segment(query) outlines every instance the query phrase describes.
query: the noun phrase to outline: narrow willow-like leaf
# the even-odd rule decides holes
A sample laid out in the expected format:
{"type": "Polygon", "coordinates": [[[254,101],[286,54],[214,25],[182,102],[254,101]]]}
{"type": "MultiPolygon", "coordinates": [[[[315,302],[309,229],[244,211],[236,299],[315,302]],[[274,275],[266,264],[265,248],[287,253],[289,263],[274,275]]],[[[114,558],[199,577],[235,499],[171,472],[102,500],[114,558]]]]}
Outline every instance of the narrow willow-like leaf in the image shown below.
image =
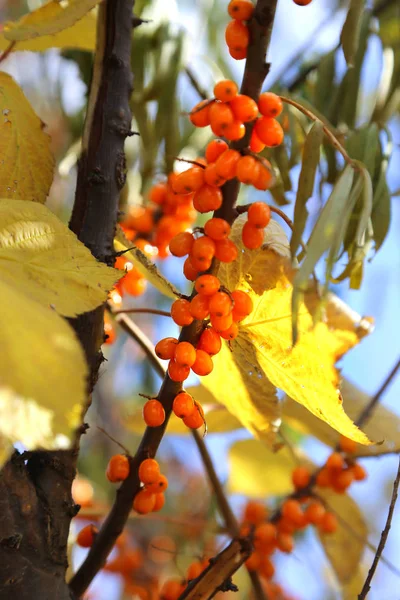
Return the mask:
{"type": "Polygon", "coordinates": [[[301,266],[294,279],[293,285],[292,306],[292,320],[293,344],[297,342],[297,324],[300,305],[304,295],[304,292],[307,288],[308,280],[312,273],[317,262],[333,243],[337,225],[343,217],[343,212],[348,200],[354,177],[354,169],[348,164],[336,184],[332,192],[320,214],[311,235],[308,243],[306,256],[301,266]]]}
{"type": "Polygon", "coordinates": [[[289,159],[285,145],[282,144],[274,149],[273,156],[278,167],[282,181],[285,192],[292,190],[292,185],[290,177],[290,172],[289,159]]]}
{"type": "Polygon", "coordinates": [[[325,114],[327,114],[332,101],[332,97],[335,86],[334,87],[335,73],[335,56],[336,52],[334,50],[321,58],[317,71],[317,79],[314,91],[314,105],[317,109],[325,114]]]}
{"type": "Polygon", "coordinates": [[[365,4],[365,0],[351,0],[349,8],[345,22],[343,26],[340,38],[343,50],[348,66],[353,66],[355,55],[358,47],[361,25],[362,16],[365,4]]]}
{"type": "Polygon", "coordinates": [[[316,121],[309,132],[306,139],[303,151],[303,159],[296,198],[294,213],[293,233],[291,239],[290,245],[292,258],[294,258],[299,247],[308,215],[306,204],[313,192],[316,172],[320,156],[320,149],[323,139],[323,125],[320,121],[316,121]]]}

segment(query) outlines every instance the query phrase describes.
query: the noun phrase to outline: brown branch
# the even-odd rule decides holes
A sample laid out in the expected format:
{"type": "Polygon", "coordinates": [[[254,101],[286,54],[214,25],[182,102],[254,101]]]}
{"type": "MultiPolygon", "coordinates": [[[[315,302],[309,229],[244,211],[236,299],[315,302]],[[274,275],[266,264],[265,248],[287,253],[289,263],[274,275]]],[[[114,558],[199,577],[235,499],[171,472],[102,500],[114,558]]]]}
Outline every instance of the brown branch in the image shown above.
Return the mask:
{"type": "Polygon", "coordinates": [[[207,100],[208,96],[207,92],[202,87],[199,83],[196,77],[190,67],[186,67],[185,72],[191,84],[194,89],[203,100],[207,100]]]}
{"type": "Polygon", "coordinates": [[[371,417],[373,412],[387,388],[390,384],[396,375],[400,368],[400,357],[397,362],[389,373],[380,387],[358,418],[355,423],[359,427],[363,426],[371,417]]]}
{"type": "Polygon", "coordinates": [[[157,309],[145,308],[141,308],[123,309],[113,310],[110,308],[110,315],[129,314],[152,314],[160,316],[170,317],[171,313],[168,311],[164,311],[157,309]]]}
{"type": "Polygon", "coordinates": [[[3,53],[1,54],[0,59],[0,63],[2,63],[9,55],[13,50],[16,44],[16,41],[12,41],[3,53]]]}
{"type": "Polygon", "coordinates": [[[391,526],[392,519],[398,495],[398,491],[400,480],[400,460],[399,462],[398,471],[394,481],[393,490],[386,522],[385,526],[382,532],[379,544],[374,558],[363,587],[360,594],[358,596],[358,600],[364,600],[369,592],[371,587],[371,582],[374,575],[383,551],[386,544],[391,526]]]}

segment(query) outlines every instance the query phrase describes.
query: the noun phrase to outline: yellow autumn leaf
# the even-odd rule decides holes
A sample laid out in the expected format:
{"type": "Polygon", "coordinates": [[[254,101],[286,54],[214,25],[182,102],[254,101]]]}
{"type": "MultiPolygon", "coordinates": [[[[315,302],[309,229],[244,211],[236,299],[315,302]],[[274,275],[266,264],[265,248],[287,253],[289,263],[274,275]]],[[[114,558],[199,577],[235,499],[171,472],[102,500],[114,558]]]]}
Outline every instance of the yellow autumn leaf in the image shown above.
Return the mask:
{"type": "Polygon", "coordinates": [[[40,204],[16,200],[0,199],[0,279],[36,300],[46,307],[52,307],[60,314],[71,317],[93,309],[105,301],[108,292],[121,275],[119,271],[109,267],[97,261],[90,252],[64,224],[46,207],[40,204]]]}
{"type": "Polygon", "coordinates": [[[72,329],[66,321],[49,308],[44,307],[31,298],[28,286],[25,293],[3,281],[1,276],[0,281],[0,326],[1,332],[0,355],[0,440],[8,445],[20,441],[30,450],[38,447],[51,448],[67,448],[74,431],[79,424],[86,393],[87,368],[82,348],[72,329]]]}
{"type": "Polygon", "coordinates": [[[128,252],[124,252],[124,257],[133,264],[136,269],[155,287],[163,294],[174,299],[179,296],[179,292],[159,271],[154,263],[147,257],[145,253],[126,238],[121,228],[122,227],[117,227],[117,232],[114,241],[114,248],[116,252],[121,252],[130,249],[128,252]]]}
{"type": "Polygon", "coordinates": [[[231,238],[239,248],[239,259],[233,263],[221,265],[219,276],[222,283],[230,290],[238,288],[248,291],[253,301],[253,312],[241,324],[238,337],[232,342],[233,358],[228,364],[227,353],[216,356],[214,373],[202,379],[202,383],[213,393],[220,373],[224,373],[223,384],[227,393],[221,397],[215,393],[219,402],[225,404],[232,390],[249,386],[251,403],[246,395],[240,403],[225,405],[244,423],[249,420],[249,414],[254,412],[254,402],[260,406],[261,420],[252,423],[250,429],[257,435],[273,430],[271,416],[276,410],[275,387],[279,388],[342,434],[363,444],[371,443],[363,432],[358,429],[344,411],[338,387],[338,376],[334,365],[339,358],[359,341],[357,332],[344,328],[334,329],[321,321],[314,329],[312,316],[303,303],[300,308],[298,324],[299,330],[299,342],[292,348],[291,325],[292,271],[289,260],[289,246],[282,230],[274,221],[265,229],[265,242],[262,248],[251,251],[244,248],[241,239],[241,231],[246,218],[245,214],[236,220],[232,230],[231,238]],[[233,363],[240,375],[231,380],[227,390],[225,375],[233,363]],[[265,388],[269,381],[269,390],[265,388]]]}
{"type": "MultiPolygon", "coordinates": [[[[382,443],[372,446],[360,446],[356,451],[357,455],[364,456],[376,456],[390,452],[400,452],[400,417],[380,403],[374,409],[370,419],[363,425],[363,429],[369,438],[382,443]]],[[[330,447],[334,448],[339,440],[338,434],[324,422],[317,418],[297,403],[286,397],[283,407],[282,418],[292,427],[304,434],[314,436],[330,447]]],[[[349,381],[345,379],[340,386],[346,412],[352,420],[356,421],[370,401],[371,397],[349,381]]]]}
{"type": "MultiPolygon", "coordinates": [[[[45,51],[51,48],[72,49],[77,49],[87,51],[94,51],[96,42],[96,11],[92,10],[71,26],[56,33],[51,35],[41,35],[40,37],[32,38],[23,41],[19,41],[13,46],[12,51],[27,51],[40,52],[45,51]]],[[[43,12],[46,11],[46,18],[51,18],[64,11],[59,3],[52,2],[39,9],[43,12]]],[[[4,32],[0,31],[0,50],[5,50],[9,47],[11,42],[6,38],[4,32]]],[[[37,20],[36,10],[25,16],[26,22],[32,21],[33,23],[37,20]]]]}
{"type": "Polygon", "coordinates": [[[50,137],[43,130],[44,124],[36,114],[21,89],[11,76],[5,73],[0,73],[0,198],[16,198],[45,203],[53,179],[54,163],[54,158],[50,149],[50,137]]]}
{"type": "Polygon", "coordinates": [[[351,497],[346,494],[338,494],[331,490],[316,488],[318,496],[325,502],[327,508],[337,516],[338,520],[338,530],[334,533],[326,534],[320,533],[319,536],[327,556],[338,580],[342,584],[346,584],[350,583],[356,573],[364,552],[367,541],[368,533],[367,525],[358,505],[351,497]]]}
{"type": "Polygon", "coordinates": [[[52,0],[34,11],[25,15],[15,22],[6,22],[4,25],[4,35],[7,40],[17,42],[34,38],[56,34],[61,31],[71,27],[103,0],[67,0],[61,3],[57,0],[52,0]]]}

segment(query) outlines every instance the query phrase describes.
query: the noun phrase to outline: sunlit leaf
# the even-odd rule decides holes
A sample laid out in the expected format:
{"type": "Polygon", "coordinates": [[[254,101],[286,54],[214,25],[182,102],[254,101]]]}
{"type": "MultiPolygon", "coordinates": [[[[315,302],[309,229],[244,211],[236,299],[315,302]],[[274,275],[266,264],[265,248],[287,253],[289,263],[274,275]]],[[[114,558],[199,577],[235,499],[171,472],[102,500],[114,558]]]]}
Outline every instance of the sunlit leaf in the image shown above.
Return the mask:
{"type": "Polygon", "coordinates": [[[359,41],[362,17],[365,5],[365,0],[351,0],[349,8],[345,22],[343,26],[340,38],[347,64],[352,67],[353,64],[359,41]]]}
{"type": "Polygon", "coordinates": [[[5,73],[0,73],[0,198],[15,198],[45,203],[53,179],[54,159],[50,149],[50,138],[44,131],[44,124],[36,114],[21,89],[11,76],[5,73]]]}
{"type": "Polygon", "coordinates": [[[387,175],[386,175],[388,160],[385,158],[382,162],[379,176],[374,193],[373,200],[373,205],[371,217],[372,222],[373,234],[375,245],[375,250],[378,251],[386,238],[389,229],[391,217],[391,200],[390,193],[387,182],[387,175]]]}
{"type": "Polygon", "coordinates": [[[5,199],[0,201],[0,279],[11,284],[17,289],[33,298],[46,307],[51,307],[61,314],[67,316],[73,316],[94,309],[106,300],[108,292],[119,278],[122,273],[97,261],[90,252],[64,224],[46,207],[37,203],[5,199]]]}

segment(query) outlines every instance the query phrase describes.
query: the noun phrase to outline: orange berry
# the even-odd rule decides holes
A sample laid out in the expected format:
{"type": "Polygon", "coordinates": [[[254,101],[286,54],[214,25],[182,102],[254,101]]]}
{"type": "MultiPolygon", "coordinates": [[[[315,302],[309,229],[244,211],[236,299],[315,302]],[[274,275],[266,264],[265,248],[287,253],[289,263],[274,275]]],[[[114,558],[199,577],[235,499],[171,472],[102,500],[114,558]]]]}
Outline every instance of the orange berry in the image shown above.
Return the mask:
{"type": "Polygon", "coordinates": [[[283,518],[291,522],[295,525],[302,524],[304,515],[300,504],[297,500],[293,499],[288,499],[282,504],[281,513],[283,518]]]}
{"type": "Polygon", "coordinates": [[[211,356],[207,354],[204,350],[198,349],[196,351],[196,360],[191,368],[193,372],[200,376],[205,376],[211,373],[213,369],[213,364],[211,356]]]}
{"type": "Polygon", "coordinates": [[[220,335],[212,328],[206,328],[202,333],[198,342],[197,347],[198,350],[204,350],[208,354],[212,356],[218,354],[222,346],[221,339],[220,335]]]}
{"type": "Polygon", "coordinates": [[[156,427],[160,426],[164,423],[165,419],[165,412],[161,402],[155,399],[151,399],[146,402],[143,408],[143,417],[146,424],[150,427],[156,427]]]}
{"type": "Polygon", "coordinates": [[[133,229],[141,233],[149,233],[153,230],[154,222],[153,213],[151,209],[138,206],[131,206],[125,220],[125,224],[127,228],[133,229]]]}
{"type": "Polygon", "coordinates": [[[191,314],[195,319],[199,320],[203,320],[207,318],[209,314],[209,296],[205,296],[202,294],[198,294],[190,301],[190,310],[191,314]]]}
{"type": "Polygon", "coordinates": [[[326,533],[333,533],[337,530],[338,524],[337,518],[336,517],[333,513],[327,512],[326,512],[321,521],[319,525],[319,528],[321,532],[326,533]]]}
{"type": "Polygon", "coordinates": [[[150,513],[154,509],[156,498],[155,494],[145,489],[141,489],[136,495],[133,502],[133,510],[140,514],[146,514],[150,513]]]}
{"type": "Polygon", "coordinates": [[[195,410],[195,406],[194,401],[191,395],[186,392],[181,391],[174,399],[172,409],[176,416],[182,419],[186,417],[191,415],[195,410]]]}
{"type": "Polygon", "coordinates": [[[265,147],[265,144],[260,140],[255,131],[253,127],[253,130],[251,134],[251,135],[249,147],[252,152],[257,153],[261,152],[265,147]]]}
{"type": "Polygon", "coordinates": [[[169,249],[172,255],[179,257],[187,256],[190,252],[194,241],[193,235],[189,232],[184,231],[179,233],[173,237],[169,243],[169,249]]]}
{"type": "Polygon", "coordinates": [[[272,545],[275,543],[277,535],[277,527],[272,523],[266,522],[257,526],[254,533],[254,545],[256,549],[262,551],[263,547],[272,545]]]}
{"type": "Polygon", "coordinates": [[[185,277],[190,281],[195,281],[198,275],[198,271],[193,265],[190,259],[190,257],[188,257],[185,261],[183,267],[183,272],[185,277]]]}
{"type": "Polygon", "coordinates": [[[257,178],[260,167],[258,161],[254,158],[250,156],[244,156],[240,158],[237,164],[236,172],[236,176],[239,181],[245,184],[251,184],[257,178]]]}
{"type": "Polygon", "coordinates": [[[170,579],[165,581],[160,591],[160,596],[159,596],[161,600],[177,600],[182,593],[185,587],[179,579],[170,579]]]}
{"type": "Polygon", "coordinates": [[[363,466],[357,463],[356,463],[351,467],[352,473],[353,471],[354,480],[359,481],[365,480],[367,477],[367,473],[363,466]]]}
{"type": "Polygon", "coordinates": [[[267,511],[266,506],[262,503],[258,501],[254,501],[250,500],[246,504],[243,517],[243,520],[253,525],[257,525],[263,522],[267,517],[267,511]]]}
{"type": "Polygon", "coordinates": [[[357,448],[357,443],[354,441],[342,435],[340,437],[339,445],[341,450],[346,453],[351,454],[355,452],[357,448]]]}
{"type": "Polygon", "coordinates": [[[166,201],[167,193],[167,182],[160,182],[155,184],[150,188],[149,193],[149,199],[156,204],[161,205],[166,201]]]}
{"type": "Polygon", "coordinates": [[[317,525],[321,523],[322,519],[325,514],[325,509],[321,503],[317,501],[312,501],[307,507],[305,511],[305,516],[309,524],[317,525]]]}
{"type": "MultiPolygon", "coordinates": [[[[221,207],[223,198],[221,190],[217,187],[205,184],[196,192],[193,198],[193,205],[196,210],[201,213],[204,213],[217,210],[221,207]]],[[[222,174],[218,172],[220,175],[222,174]]]]}
{"type": "Polygon", "coordinates": [[[216,99],[222,102],[228,102],[232,100],[238,93],[238,87],[234,81],[228,80],[223,80],[219,82],[214,86],[214,95],[216,99]]]}
{"type": "MultiPolygon", "coordinates": [[[[275,572],[275,568],[273,564],[269,558],[265,556],[263,556],[260,563],[258,570],[261,576],[267,579],[271,579],[274,576],[275,572]]],[[[272,599],[272,597],[269,593],[269,597],[271,597],[272,599]]],[[[283,598],[283,596],[280,597],[283,598]]]]}
{"type": "Polygon", "coordinates": [[[196,351],[194,347],[191,343],[184,341],[179,342],[176,348],[174,359],[177,364],[184,367],[191,367],[196,359],[196,351]]]}
{"type": "Polygon", "coordinates": [[[225,181],[217,172],[215,163],[211,163],[205,168],[204,173],[204,181],[207,185],[221,187],[225,182],[225,181]]]}
{"type": "Polygon", "coordinates": [[[233,322],[233,320],[232,313],[228,314],[228,315],[220,317],[215,315],[211,315],[210,318],[211,323],[213,327],[217,332],[221,334],[226,331],[230,328],[233,322]]]}
{"type": "Polygon", "coordinates": [[[154,494],[165,492],[168,487],[168,481],[164,474],[163,476],[162,474],[158,477],[157,481],[150,483],[146,485],[146,491],[150,492],[154,494]]]}
{"type": "Polygon", "coordinates": [[[247,56],[247,47],[243,47],[235,48],[229,47],[229,53],[233,59],[238,60],[242,60],[246,58],[247,56]]]}
{"type": "Polygon", "coordinates": [[[107,466],[106,472],[106,476],[109,481],[113,483],[124,481],[128,477],[130,469],[129,460],[125,455],[118,454],[111,457],[107,466]]]}
{"type": "Polygon", "coordinates": [[[354,480],[354,474],[352,469],[347,469],[337,473],[334,471],[333,480],[332,482],[334,491],[338,493],[343,493],[349,488],[351,484],[354,480]]]}
{"type": "Polygon", "coordinates": [[[190,373],[190,369],[191,368],[179,365],[175,360],[171,359],[168,365],[168,374],[171,380],[176,382],[180,382],[185,380],[189,377],[190,373]]]}
{"type": "Polygon", "coordinates": [[[298,466],[293,470],[292,475],[292,482],[296,489],[302,489],[308,486],[311,478],[311,474],[308,468],[303,466],[298,466]]]}
{"type": "Polygon", "coordinates": [[[253,99],[246,95],[240,94],[234,98],[230,104],[235,120],[245,123],[250,122],[256,119],[258,115],[258,108],[257,104],[253,99]]]}
{"type": "Polygon", "coordinates": [[[312,0],[294,0],[294,3],[299,6],[306,6],[311,3],[312,0]]]}
{"type": "Polygon", "coordinates": [[[294,541],[293,537],[289,534],[279,532],[277,536],[276,544],[277,548],[283,552],[287,553],[291,553],[293,551],[294,545],[294,541]]]}
{"type": "Polygon", "coordinates": [[[217,218],[215,217],[210,219],[205,223],[204,230],[206,235],[215,241],[220,241],[225,239],[229,236],[231,228],[228,222],[221,218],[217,218]]]}
{"type": "Polygon", "coordinates": [[[228,329],[221,331],[220,334],[222,338],[228,340],[232,340],[236,338],[238,336],[239,330],[237,323],[233,322],[228,329]]]}
{"type": "Polygon", "coordinates": [[[215,253],[215,243],[212,239],[207,236],[201,236],[194,241],[191,252],[190,256],[193,261],[193,257],[194,258],[201,262],[209,260],[213,258],[215,253]]]}
{"type": "Polygon", "coordinates": [[[213,103],[208,100],[203,100],[194,107],[191,112],[189,116],[191,123],[197,127],[205,127],[210,125],[210,109],[213,103]]]}
{"type": "Polygon", "coordinates": [[[253,552],[246,561],[245,564],[248,570],[251,571],[257,571],[259,568],[261,561],[261,557],[258,552],[253,552]]]}
{"type": "Polygon", "coordinates": [[[126,258],[123,256],[119,256],[115,259],[114,268],[121,270],[126,270],[126,266],[128,262],[126,258]]]}
{"type": "Polygon", "coordinates": [[[242,21],[247,21],[252,17],[254,10],[254,6],[251,0],[231,0],[228,6],[228,12],[230,16],[234,19],[242,21]]]}
{"type": "Polygon", "coordinates": [[[198,166],[194,166],[187,170],[182,172],[178,175],[174,181],[173,186],[173,191],[178,194],[185,194],[194,192],[200,189],[204,182],[204,169],[198,166]]]}
{"type": "Polygon", "coordinates": [[[191,324],[194,320],[190,312],[190,301],[183,299],[178,299],[171,305],[171,316],[173,320],[177,325],[182,326],[186,326],[191,324]]]}
{"type": "Polygon", "coordinates": [[[228,103],[215,102],[212,106],[210,110],[210,122],[211,128],[215,135],[223,135],[225,130],[234,120],[233,113],[228,103]]]}
{"type": "Polygon", "coordinates": [[[218,174],[226,180],[233,179],[236,175],[236,170],[237,164],[241,156],[239,152],[235,150],[229,149],[222,153],[216,162],[216,169],[218,174]]]}
{"type": "Polygon", "coordinates": [[[228,144],[224,141],[219,139],[215,139],[210,142],[207,146],[205,152],[205,157],[208,163],[214,163],[223,152],[228,149],[228,144]]]}
{"type": "Polygon", "coordinates": [[[281,518],[277,523],[277,529],[278,531],[283,533],[292,534],[296,531],[297,527],[290,521],[284,518],[281,518]]]}
{"type": "Polygon", "coordinates": [[[230,49],[239,50],[246,48],[249,44],[250,37],[248,28],[241,21],[233,20],[228,23],[225,32],[225,40],[227,44],[230,49]]]}
{"type": "Polygon", "coordinates": [[[196,561],[189,566],[187,572],[187,580],[197,579],[196,578],[203,572],[204,568],[202,562],[198,561],[196,561]]]}
{"type": "Polygon", "coordinates": [[[258,229],[253,226],[248,222],[246,222],[243,227],[242,232],[242,240],[245,247],[249,249],[257,249],[261,247],[263,243],[264,239],[264,233],[262,229],[258,229]]]}
{"type": "Polygon", "coordinates": [[[76,538],[76,542],[80,547],[87,548],[91,547],[93,543],[94,539],[98,532],[98,529],[93,525],[87,525],[80,530],[76,538]]]}
{"type": "Polygon", "coordinates": [[[246,129],[243,123],[235,119],[232,123],[225,128],[223,134],[225,138],[231,141],[236,141],[243,138],[246,132],[246,129]]]}
{"type": "Polygon", "coordinates": [[[269,206],[262,202],[255,202],[249,207],[248,212],[248,222],[254,227],[263,229],[269,224],[271,216],[271,212],[269,206]]]}
{"type": "Polygon", "coordinates": [[[223,317],[231,313],[233,307],[233,303],[229,295],[223,291],[219,291],[212,295],[210,299],[209,306],[209,311],[210,313],[219,317],[223,317]]]}
{"type": "Polygon", "coordinates": [[[225,263],[230,263],[236,260],[238,254],[238,250],[236,245],[233,241],[228,239],[225,239],[217,242],[216,241],[215,258],[225,263]]]}
{"type": "Polygon", "coordinates": [[[259,190],[266,191],[274,182],[274,177],[271,165],[266,159],[262,159],[261,163],[261,167],[258,174],[257,179],[253,183],[254,187],[259,190]]]}
{"type": "Polygon", "coordinates": [[[157,512],[161,510],[163,507],[165,503],[165,498],[164,493],[160,492],[155,494],[155,503],[153,508],[153,512],[157,512]]]}
{"type": "Polygon", "coordinates": [[[195,289],[198,293],[203,295],[210,296],[214,294],[219,290],[220,286],[220,282],[218,278],[212,275],[206,274],[198,277],[195,284],[195,289]]]}
{"type": "Polygon", "coordinates": [[[332,482],[331,478],[331,474],[329,470],[325,467],[321,469],[317,475],[316,480],[316,484],[320,487],[327,488],[325,487],[330,487],[332,482]]]}
{"type": "Polygon", "coordinates": [[[342,455],[338,452],[333,452],[328,458],[325,465],[328,469],[333,470],[339,471],[343,469],[344,465],[344,460],[342,455]]]}
{"type": "Polygon", "coordinates": [[[138,296],[142,295],[145,291],[147,286],[147,280],[141,276],[139,277],[137,276],[138,272],[135,270],[133,270],[128,272],[126,276],[123,278],[122,285],[125,292],[133,296],[138,296]]]}
{"type": "Polygon", "coordinates": [[[255,131],[260,140],[268,147],[273,147],[277,146],[281,144],[284,138],[284,133],[282,128],[278,121],[272,118],[268,117],[262,117],[256,120],[255,127],[255,131]]]}
{"type": "Polygon", "coordinates": [[[271,92],[262,93],[259,97],[258,102],[259,112],[266,117],[274,118],[278,117],[281,113],[283,109],[283,104],[279,96],[271,92]]]}
{"type": "Polygon", "coordinates": [[[234,303],[234,309],[240,313],[246,316],[252,312],[253,308],[253,303],[250,296],[245,292],[240,290],[236,290],[231,293],[234,303]]]}
{"type": "Polygon", "coordinates": [[[192,429],[197,429],[203,426],[204,425],[204,421],[201,413],[197,406],[196,405],[195,409],[192,414],[187,417],[183,418],[183,423],[188,427],[192,429]]]}
{"type": "Polygon", "coordinates": [[[116,339],[116,334],[112,321],[108,319],[108,318],[105,314],[104,321],[104,334],[106,337],[104,344],[110,345],[114,343],[116,339]]]}
{"type": "Polygon", "coordinates": [[[161,340],[156,344],[155,348],[155,352],[158,357],[163,360],[168,360],[174,357],[176,348],[178,344],[178,340],[172,337],[168,337],[161,340]]]}
{"type": "Polygon", "coordinates": [[[138,471],[138,475],[141,482],[145,484],[149,484],[158,481],[160,474],[160,470],[158,462],[152,458],[148,458],[143,460],[140,465],[138,471]]]}

